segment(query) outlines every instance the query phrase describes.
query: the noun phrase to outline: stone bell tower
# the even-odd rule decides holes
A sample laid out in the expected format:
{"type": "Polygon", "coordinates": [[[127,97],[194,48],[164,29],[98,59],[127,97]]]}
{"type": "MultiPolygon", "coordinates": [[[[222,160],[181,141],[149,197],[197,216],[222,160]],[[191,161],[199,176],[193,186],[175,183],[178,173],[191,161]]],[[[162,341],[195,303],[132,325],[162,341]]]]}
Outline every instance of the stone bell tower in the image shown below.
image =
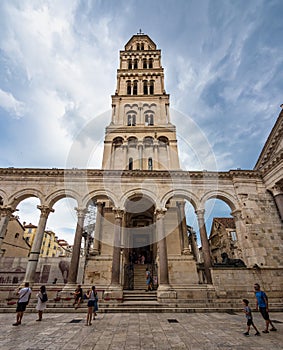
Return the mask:
{"type": "Polygon", "coordinates": [[[169,94],[166,94],[164,86],[164,71],[161,64],[161,51],[157,49],[156,44],[146,35],[140,32],[132,37],[127,43],[124,50],[120,52],[120,66],[117,72],[117,88],[115,93],[112,97],[112,116],[110,125],[106,128],[106,132],[102,168],[120,170],[180,170],[175,126],[171,124],[169,110],[169,94]]]}

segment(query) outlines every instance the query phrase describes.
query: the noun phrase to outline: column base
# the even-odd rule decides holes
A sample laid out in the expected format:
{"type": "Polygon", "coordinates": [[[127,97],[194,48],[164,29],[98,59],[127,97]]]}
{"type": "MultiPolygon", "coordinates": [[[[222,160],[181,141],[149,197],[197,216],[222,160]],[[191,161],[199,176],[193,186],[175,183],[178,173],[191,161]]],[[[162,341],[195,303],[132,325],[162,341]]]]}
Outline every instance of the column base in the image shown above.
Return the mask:
{"type": "Polygon", "coordinates": [[[94,249],[90,251],[89,254],[91,256],[95,256],[99,255],[99,251],[96,249],[94,249]]]}
{"type": "MultiPolygon", "coordinates": [[[[63,289],[59,292],[57,293],[57,297],[59,297],[66,300],[70,300],[74,298],[74,293],[78,285],[79,284],[73,283],[68,283],[64,285],[63,289]]],[[[83,289],[83,293],[85,292],[83,289]]]]}
{"type": "Polygon", "coordinates": [[[177,294],[175,290],[168,284],[160,284],[157,290],[157,295],[158,301],[162,303],[163,302],[167,302],[169,298],[170,299],[175,299],[177,298],[177,294]]]}
{"type": "Polygon", "coordinates": [[[187,255],[191,254],[191,252],[189,248],[184,248],[182,252],[183,255],[187,255]]]}
{"type": "Polygon", "coordinates": [[[110,285],[106,291],[104,293],[104,300],[108,302],[109,302],[118,303],[116,302],[122,303],[123,301],[123,290],[121,285],[110,285]]]}

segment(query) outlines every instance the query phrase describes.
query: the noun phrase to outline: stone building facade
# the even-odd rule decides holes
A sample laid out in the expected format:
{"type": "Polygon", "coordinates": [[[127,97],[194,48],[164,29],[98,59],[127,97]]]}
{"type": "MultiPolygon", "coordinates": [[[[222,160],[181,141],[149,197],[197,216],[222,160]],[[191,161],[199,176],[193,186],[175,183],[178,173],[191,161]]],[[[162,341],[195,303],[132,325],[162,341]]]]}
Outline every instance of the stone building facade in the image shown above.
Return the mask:
{"type": "Polygon", "coordinates": [[[28,257],[29,253],[31,247],[26,240],[24,235],[25,229],[16,216],[12,216],[9,221],[7,226],[7,230],[1,248],[3,257],[28,257]]]}
{"type": "Polygon", "coordinates": [[[212,223],[211,230],[209,237],[209,243],[212,260],[215,263],[221,263],[222,259],[221,254],[226,253],[231,258],[240,258],[235,254],[235,250],[237,253],[237,241],[236,228],[235,223],[233,218],[223,217],[225,218],[214,218],[212,223]]]}
{"type": "Polygon", "coordinates": [[[180,169],[175,127],[170,120],[169,97],[164,88],[164,74],[161,62],[161,52],[147,35],[137,34],[131,38],[120,53],[120,64],[117,74],[117,88],[112,98],[112,114],[110,122],[106,129],[102,169],[0,169],[0,195],[2,199],[0,229],[0,247],[5,234],[9,218],[23,199],[32,196],[39,198],[41,204],[37,207],[41,213],[34,242],[27,266],[25,280],[33,282],[37,267],[38,258],[48,217],[57,201],[67,196],[77,200],[77,224],[67,283],[71,287],[78,282],[78,271],[80,263],[80,250],[84,229],[84,221],[89,205],[96,205],[97,211],[94,238],[89,254],[85,261],[83,282],[105,289],[108,297],[122,300],[125,280],[124,267],[131,263],[132,255],[144,255],[147,263],[156,267],[158,278],[158,301],[165,301],[199,296],[201,287],[220,295],[225,295],[235,285],[234,290],[246,290],[255,280],[254,265],[260,266],[261,279],[272,285],[275,292],[282,290],[282,261],[283,246],[282,242],[283,194],[282,147],[283,111],[279,116],[275,125],[253,170],[231,170],[226,172],[204,171],[184,171],[180,169]],[[213,266],[205,222],[205,202],[212,198],[220,199],[230,206],[237,233],[237,256],[245,262],[247,269],[225,271],[213,266]],[[184,207],[185,201],[190,202],[195,210],[201,239],[203,264],[199,264],[193,253],[196,249],[194,240],[188,240],[187,229],[184,207]]]}

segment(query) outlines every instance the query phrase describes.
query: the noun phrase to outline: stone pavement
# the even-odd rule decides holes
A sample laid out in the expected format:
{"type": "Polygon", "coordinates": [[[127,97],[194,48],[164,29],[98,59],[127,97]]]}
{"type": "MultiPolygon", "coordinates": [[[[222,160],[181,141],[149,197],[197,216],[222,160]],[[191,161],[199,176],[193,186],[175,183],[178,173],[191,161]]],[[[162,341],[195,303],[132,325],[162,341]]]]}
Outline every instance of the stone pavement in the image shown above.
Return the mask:
{"type": "MultiPolygon", "coordinates": [[[[15,319],[15,314],[0,314],[0,350],[40,350],[46,349],[50,350],[65,349],[72,350],[77,349],[88,350],[125,349],[129,350],[142,349],[179,349],[202,350],[230,349],[241,350],[283,350],[283,312],[271,313],[271,319],[276,321],[277,332],[271,332],[255,338],[253,330],[248,338],[242,334],[247,329],[244,314],[240,313],[232,314],[224,313],[129,313],[99,314],[91,326],[85,326],[85,314],[77,313],[43,314],[43,322],[36,322],[37,315],[33,313],[26,313],[20,326],[11,326],[15,319]]],[[[264,321],[258,313],[254,313],[254,321],[260,330],[264,330],[264,321]]]]}

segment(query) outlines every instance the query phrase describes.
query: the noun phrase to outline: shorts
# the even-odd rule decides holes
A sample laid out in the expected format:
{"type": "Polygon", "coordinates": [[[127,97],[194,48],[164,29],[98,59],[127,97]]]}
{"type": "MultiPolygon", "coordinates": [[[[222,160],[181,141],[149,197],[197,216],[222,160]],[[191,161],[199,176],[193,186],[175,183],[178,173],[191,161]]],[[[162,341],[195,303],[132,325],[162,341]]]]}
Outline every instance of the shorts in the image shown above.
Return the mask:
{"type": "Polygon", "coordinates": [[[269,320],[269,314],[266,309],[266,307],[259,307],[259,310],[262,316],[265,320],[269,320]]]}
{"type": "Polygon", "coordinates": [[[95,300],[88,300],[88,302],[87,306],[90,307],[94,307],[95,303],[95,300]]]}
{"type": "Polygon", "coordinates": [[[252,319],[248,319],[247,322],[247,326],[251,326],[253,324],[253,320],[252,319]]]}
{"type": "Polygon", "coordinates": [[[28,302],[19,302],[18,301],[17,306],[16,312],[24,312],[26,309],[27,304],[28,306],[28,302]]]}

